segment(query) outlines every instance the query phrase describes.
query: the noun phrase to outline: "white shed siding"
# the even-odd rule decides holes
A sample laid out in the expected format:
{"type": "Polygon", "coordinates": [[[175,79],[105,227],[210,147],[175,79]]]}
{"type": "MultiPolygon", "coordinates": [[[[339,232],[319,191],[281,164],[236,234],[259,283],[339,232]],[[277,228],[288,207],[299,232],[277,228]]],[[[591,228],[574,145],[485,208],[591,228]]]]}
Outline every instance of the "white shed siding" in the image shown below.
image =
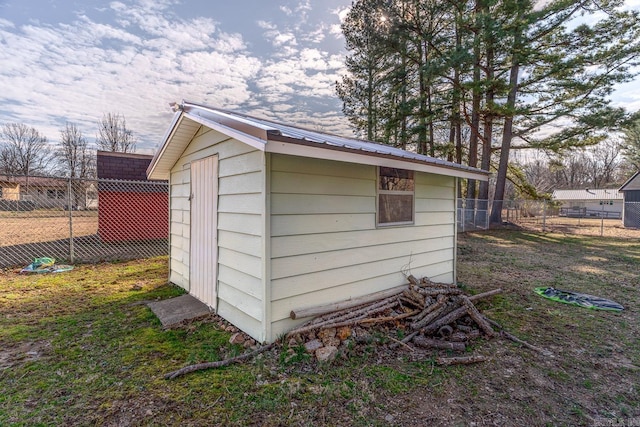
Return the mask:
{"type": "Polygon", "coordinates": [[[406,282],[402,272],[409,267],[415,276],[427,276],[439,281],[453,282],[455,221],[454,215],[455,197],[455,178],[416,172],[416,213],[414,226],[376,228],[376,166],[370,166],[273,154],[271,160],[271,262],[272,338],[288,330],[295,323],[288,318],[290,310],[330,302],[339,301],[396,286],[406,282]]]}
{"type": "Polygon", "coordinates": [[[188,289],[189,283],[189,241],[190,195],[189,170],[191,161],[217,154],[219,159],[218,218],[218,313],[254,337],[262,335],[263,305],[261,301],[263,256],[261,250],[263,243],[262,228],[264,199],[264,153],[215,131],[203,128],[190,143],[172,169],[170,182],[171,190],[171,282],[188,289]]]}
{"type": "Polygon", "coordinates": [[[171,172],[170,177],[170,208],[171,212],[170,217],[170,240],[171,244],[170,251],[170,275],[169,280],[175,284],[189,290],[189,229],[190,219],[188,198],[190,189],[189,181],[190,177],[189,170],[181,167],[174,167],[171,172]]]}

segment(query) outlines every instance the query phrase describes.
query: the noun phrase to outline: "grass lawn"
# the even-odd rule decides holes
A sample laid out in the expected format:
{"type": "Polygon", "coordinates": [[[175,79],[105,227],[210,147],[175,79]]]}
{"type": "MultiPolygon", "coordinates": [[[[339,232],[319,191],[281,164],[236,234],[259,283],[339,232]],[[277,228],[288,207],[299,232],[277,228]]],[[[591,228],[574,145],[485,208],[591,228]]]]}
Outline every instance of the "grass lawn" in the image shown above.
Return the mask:
{"type": "Polygon", "coordinates": [[[143,302],[179,295],[182,290],[166,284],[167,266],[165,258],[119,263],[77,266],[73,271],[52,275],[25,276],[9,271],[0,272],[0,426],[9,425],[371,425],[606,425],[616,420],[640,423],[640,242],[636,239],[570,236],[519,231],[500,231],[459,236],[458,282],[471,294],[501,287],[505,293],[477,304],[481,310],[515,335],[554,353],[551,358],[500,339],[476,341],[470,351],[491,357],[489,361],[470,366],[437,367],[433,355],[417,358],[404,348],[392,352],[370,343],[344,350],[348,357],[320,366],[296,348],[292,358],[283,348],[264,354],[245,364],[194,373],[168,382],[162,375],[191,363],[216,360],[244,351],[228,343],[230,335],[213,316],[166,331],[143,302]],[[622,313],[594,311],[545,300],[531,291],[538,286],[550,286],[608,297],[626,306],[622,313]]]}

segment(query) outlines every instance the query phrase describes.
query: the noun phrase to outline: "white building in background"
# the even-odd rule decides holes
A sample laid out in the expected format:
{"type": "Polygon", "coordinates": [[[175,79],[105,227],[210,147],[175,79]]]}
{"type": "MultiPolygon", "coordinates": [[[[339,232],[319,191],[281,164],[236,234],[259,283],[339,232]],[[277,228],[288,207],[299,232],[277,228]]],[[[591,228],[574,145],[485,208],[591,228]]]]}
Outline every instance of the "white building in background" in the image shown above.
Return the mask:
{"type": "Polygon", "coordinates": [[[616,189],[582,189],[580,190],[554,190],[553,195],[553,200],[561,203],[559,216],[577,217],[581,217],[585,218],[590,217],[598,218],[602,217],[607,218],[621,219],[624,205],[623,194],[616,189]]]}

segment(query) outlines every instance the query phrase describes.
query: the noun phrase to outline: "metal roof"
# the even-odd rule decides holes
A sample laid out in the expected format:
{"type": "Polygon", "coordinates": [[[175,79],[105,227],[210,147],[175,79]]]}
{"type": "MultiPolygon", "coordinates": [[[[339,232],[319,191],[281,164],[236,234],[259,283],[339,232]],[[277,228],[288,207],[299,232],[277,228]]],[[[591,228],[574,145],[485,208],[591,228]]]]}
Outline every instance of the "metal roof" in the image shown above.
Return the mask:
{"type": "Polygon", "coordinates": [[[148,170],[149,179],[166,179],[168,172],[197,130],[194,124],[203,125],[226,134],[263,151],[359,163],[396,167],[473,179],[487,180],[489,175],[487,171],[411,152],[387,145],[324,133],[229,111],[183,101],[166,134],[161,148],[154,158],[148,170]]]}
{"type": "Polygon", "coordinates": [[[623,200],[623,195],[616,189],[583,189],[581,190],[554,190],[552,197],[557,200],[623,200]]]}
{"type": "Polygon", "coordinates": [[[632,176],[620,187],[619,191],[621,192],[635,190],[639,190],[640,188],[640,171],[638,172],[637,172],[632,176]]]}

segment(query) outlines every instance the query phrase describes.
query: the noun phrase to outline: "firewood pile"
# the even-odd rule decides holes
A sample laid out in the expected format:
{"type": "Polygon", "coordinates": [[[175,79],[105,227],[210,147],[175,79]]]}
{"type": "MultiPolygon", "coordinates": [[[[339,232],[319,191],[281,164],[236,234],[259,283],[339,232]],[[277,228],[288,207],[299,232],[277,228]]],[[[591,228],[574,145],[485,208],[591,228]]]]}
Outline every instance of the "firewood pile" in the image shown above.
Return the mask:
{"type": "MultiPolygon", "coordinates": [[[[468,343],[483,336],[490,338],[498,335],[549,357],[554,357],[549,351],[539,348],[510,334],[497,323],[483,315],[473,303],[500,293],[501,288],[470,296],[455,285],[434,282],[426,278],[419,280],[409,275],[409,284],[344,302],[291,311],[291,319],[310,318],[312,319],[287,333],[285,339],[291,358],[296,356],[294,349],[303,346],[305,351],[312,354],[321,362],[333,360],[352,343],[372,343],[374,337],[382,332],[386,339],[376,341],[386,343],[391,350],[400,349],[409,350],[414,354],[418,349],[453,352],[463,354],[468,343]]],[[[252,350],[241,355],[218,361],[189,365],[164,375],[166,379],[174,379],[182,375],[201,370],[221,367],[251,359],[261,353],[280,347],[283,341],[276,341],[263,346],[256,346],[254,341],[235,329],[236,333],[231,338],[232,343],[241,343],[252,350]]],[[[487,357],[480,355],[465,355],[436,357],[435,362],[442,365],[467,364],[485,361],[487,357]]]]}
{"type": "MultiPolygon", "coordinates": [[[[394,348],[402,347],[413,352],[416,348],[441,349],[462,353],[466,350],[467,343],[482,336],[493,337],[497,335],[493,326],[500,326],[485,317],[475,306],[473,302],[501,293],[499,289],[471,296],[464,294],[463,290],[452,284],[437,283],[425,278],[419,280],[409,275],[409,285],[368,301],[355,301],[351,304],[332,311],[332,306],[315,308],[308,311],[302,310],[291,312],[291,318],[303,317],[308,313],[321,313],[308,322],[287,333],[289,348],[302,344],[309,353],[313,353],[319,361],[333,360],[339,352],[340,347],[350,342],[363,342],[370,338],[373,332],[382,329],[396,332],[387,335],[389,347],[394,348]]],[[[481,356],[436,358],[438,363],[443,364],[475,363],[486,359],[481,356]]]]}

